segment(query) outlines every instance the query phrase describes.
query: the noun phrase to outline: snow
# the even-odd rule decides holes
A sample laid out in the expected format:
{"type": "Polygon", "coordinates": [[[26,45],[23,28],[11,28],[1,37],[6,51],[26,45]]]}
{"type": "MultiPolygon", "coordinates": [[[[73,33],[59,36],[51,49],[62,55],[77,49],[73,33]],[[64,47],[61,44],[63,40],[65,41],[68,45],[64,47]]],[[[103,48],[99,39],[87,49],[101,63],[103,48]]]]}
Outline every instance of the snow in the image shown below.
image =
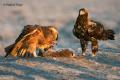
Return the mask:
{"type": "Polygon", "coordinates": [[[119,28],[120,22],[120,4],[119,6],[120,1],[118,0],[102,0],[104,1],[98,0],[0,0],[0,31],[0,64],[0,80],[120,80],[120,26],[119,28]],[[64,58],[66,57],[52,58],[41,57],[33,58],[17,58],[9,57],[5,59],[3,56],[5,55],[4,48],[6,46],[13,43],[20,33],[24,25],[31,24],[52,25],[53,25],[57,26],[59,33],[59,39],[58,44],[55,48],[55,50],[59,50],[68,49],[73,52],[77,55],[81,55],[81,49],[80,44],[78,39],[73,36],[72,31],[76,18],[77,18],[79,9],[81,8],[83,7],[87,8],[89,12],[91,17],[96,20],[99,21],[105,25],[105,28],[113,29],[115,32],[115,39],[114,41],[110,40],[106,41],[99,41],[99,50],[96,57],[92,57],[91,54],[91,48],[90,43],[89,43],[87,51],[87,55],[84,57],[81,56],[77,58],[64,58]],[[9,2],[10,3],[19,3],[23,5],[21,6],[8,6],[2,5],[9,2]]]}

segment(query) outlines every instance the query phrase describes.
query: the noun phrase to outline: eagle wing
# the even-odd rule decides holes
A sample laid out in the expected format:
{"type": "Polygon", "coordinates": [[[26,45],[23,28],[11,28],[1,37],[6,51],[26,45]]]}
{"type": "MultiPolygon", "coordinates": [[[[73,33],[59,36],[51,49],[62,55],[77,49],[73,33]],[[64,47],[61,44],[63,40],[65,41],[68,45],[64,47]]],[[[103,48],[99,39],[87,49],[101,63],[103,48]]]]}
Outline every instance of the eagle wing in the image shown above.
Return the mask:
{"type": "Polygon", "coordinates": [[[23,56],[27,53],[33,54],[34,52],[35,50],[36,52],[36,48],[38,43],[38,38],[39,38],[41,34],[42,33],[38,31],[40,30],[36,29],[32,31],[24,36],[23,37],[22,39],[17,42],[11,52],[11,53],[15,58],[18,54],[18,56],[23,56]]]}
{"type": "Polygon", "coordinates": [[[10,54],[16,44],[17,43],[27,34],[34,30],[35,30],[35,26],[34,28],[33,25],[28,25],[24,26],[24,27],[22,31],[18,37],[15,41],[16,42],[6,47],[5,48],[6,55],[4,56],[6,57],[10,54]]]}
{"type": "Polygon", "coordinates": [[[90,37],[93,37],[100,40],[102,38],[104,31],[104,25],[96,21],[92,20],[89,21],[89,22],[87,31],[90,37]]]}
{"type": "Polygon", "coordinates": [[[37,28],[33,26],[35,25],[27,25],[25,26],[24,27],[24,28],[18,37],[15,41],[16,44],[19,40],[20,40],[27,34],[36,29],[37,28]]]}
{"type": "MultiPolygon", "coordinates": [[[[7,55],[12,54],[14,57],[18,56],[22,56],[22,57],[27,55],[28,56],[32,54],[35,58],[36,54],[36,49],[45,50],[49,49],[50,48],[54,45],[54,42],[58,39],[54,39],[54,36],[57,34],[53,34],[53,33],[49,27],[45,27],[45,26],[43,27],[38,25],[32,26],[33,25],[29,25],[25,26],[23,30],[22,31],[22,32],[17,39],[16,39],[14,44],[9,46],[6,48],[5,49],[7,53],[5,57],[7,57],[7,55]],[[8,53],[9,50],[9,54],[8,53]]],[[[55,38],[57,38],[56,36],[55,38]]]]}

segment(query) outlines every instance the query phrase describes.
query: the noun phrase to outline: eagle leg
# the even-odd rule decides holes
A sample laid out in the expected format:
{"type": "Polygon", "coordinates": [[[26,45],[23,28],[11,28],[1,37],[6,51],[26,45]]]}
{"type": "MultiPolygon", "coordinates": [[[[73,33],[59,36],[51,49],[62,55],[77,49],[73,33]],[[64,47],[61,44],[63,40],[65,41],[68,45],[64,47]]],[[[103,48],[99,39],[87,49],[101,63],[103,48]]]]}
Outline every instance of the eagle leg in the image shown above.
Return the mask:
{"type": "Polygon", "coordinates": [[[37,57],[36,50],[36,43],[32,43],[34,44],[30,44],[28,50],[27,48],[27,53],[25,54],[29,54],[28,58],[29,56],[32,57],[37,57]]]}
{"type": "Polygon", "coordinates": [[[85,53],[87,48],[88,42],[88,41],[83,40],[85,39],[80,39],[80,41],[82,49],[82,55],[83,55],[87,54],[85,53]]]}
{"type": "Polygon", "coordinates": [[[98,41],[94,38],[92,37],[91,41],[92,43],[92,56],[95,57],[97,52],[98,52],[98,41]]]}
{"type": "Polygon", "coordinates": [[[37,57],[36,50],[33,52],[33,56],[36,57],[37,57]]]}
{"type": "Polygon", "coordinates": [[[36,50],[36,43],[27,44],[27,47],[25,42],[19,50],[18,55],[21,57],[37,57],[36,50]]]}

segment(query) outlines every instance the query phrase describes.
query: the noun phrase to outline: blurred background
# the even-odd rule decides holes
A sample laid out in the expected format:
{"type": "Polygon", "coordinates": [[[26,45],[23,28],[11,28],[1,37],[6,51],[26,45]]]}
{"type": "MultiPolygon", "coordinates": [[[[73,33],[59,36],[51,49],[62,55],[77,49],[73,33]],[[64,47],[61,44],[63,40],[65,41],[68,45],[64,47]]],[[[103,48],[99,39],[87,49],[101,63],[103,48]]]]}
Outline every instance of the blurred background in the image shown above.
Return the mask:
{"type": "Polygon", "coordinates": [[[39,24],[44,26],[50,25],[54,25],[58,28],[59,32],[59,39],[58,43],[57,48],[69,48],[76,49],[80,48],[79,40],[74,37],[72,33],[72,30],[75,23],[76,19],[77,18],[79,9],[84,7],[88,9],[90,18],[91,18],[100,22],[104,24],[105,26],[105,28],[113,29],[116,33],[116,39],[113,43],[113,41],[101,42],[101,40],[99,44],[101,49],[111,47],[119,50],[118,51],[119,52],[120,45],[120,26],[119,28],[120,22],[120,0],[0,0],[0,55],[5,55],[4,48],[5,47],[13,43],[18,36],[25,25],[32,24],[30,25],[39,24]]]}

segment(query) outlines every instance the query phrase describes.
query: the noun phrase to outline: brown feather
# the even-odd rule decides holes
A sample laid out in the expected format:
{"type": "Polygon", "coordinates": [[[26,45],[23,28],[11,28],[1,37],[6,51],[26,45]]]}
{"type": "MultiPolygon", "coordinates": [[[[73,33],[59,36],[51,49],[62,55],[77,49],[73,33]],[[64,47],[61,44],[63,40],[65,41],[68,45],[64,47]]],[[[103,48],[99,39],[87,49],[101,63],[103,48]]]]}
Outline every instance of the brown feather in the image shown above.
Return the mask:
{"type": "Polygon", "coordinates": [[[22,56],[22,57],[26,55],[31,54],[34,56],[34,52],[35,54],[37,47],[38,49],[42,49],[42,50],[51,48],[53,46],[57,39],[56,38],[58,37],[58,33],[56,29],[54,30],[56,31],[52,30],[51,31],[51,27],[53,29],[55,28],[51,26],[46,26],[32,25],[29,25],[25,26],[23,30],[22,31],[22,32],[19,36],[15,41],[14,45],[9,46],[5,48],[6,53],[7,53],[5,57],[6,57],[10,54],[11,54],[15,57],[18,56],[22,56]]]}
{"type": "Polygon", "coordinates": [[[94,57],[95,55],[98,50],[98,44],[97,40],[106,40],[111,39],[109,40],[114,40],[114,31],[112,30],[106,30],[104,29],[104,25],[96,21],[89,19],[88,11],[84,8],[82,8],[79,10],[79,14],[78,16],[75,24],[73,29],[73,33],[79,40],[80,38],[80,41],[82,49],[82,53],[84,56],[84,52],[85,53],[88,42],[89,41],[93,42],[92,43],[92,51],[94,57]]]}

